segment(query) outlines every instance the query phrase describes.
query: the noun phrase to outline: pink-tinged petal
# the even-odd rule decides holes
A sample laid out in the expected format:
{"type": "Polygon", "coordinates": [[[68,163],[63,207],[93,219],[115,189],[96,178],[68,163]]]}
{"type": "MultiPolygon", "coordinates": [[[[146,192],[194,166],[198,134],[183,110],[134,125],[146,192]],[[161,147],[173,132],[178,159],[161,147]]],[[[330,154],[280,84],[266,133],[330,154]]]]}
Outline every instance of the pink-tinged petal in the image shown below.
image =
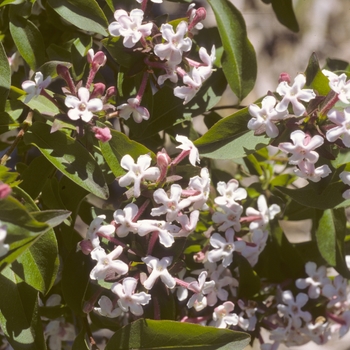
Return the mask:
{"type": "Polygon", "coordinates": [[[108,254],[108,256],[111,260],[115,259],[120,256],[123,250],[124,249],[120,246],[117,246],[113,251],[108,254]]]}
{"type": "Polygon", "coordinates": [[[225,238],[223,238],[220,234],[216,233],[215,233],[210,237],[210,244],[215,248],[220,248],[224,246],[227,242],[226,242],[225,238]]]}
{"type": "Polygon", "coordinates": [[[171,42],[175,34],[173,28],[171,24],[165,23],[167,24],[162,24],[160,30],[162,34],[163,39],[164,39],[169,42],[171,42]]]}
{"type": "Polygon", "coordinates": [[[141,25],[144,16],[144,12],[140,9],[133,9],[130,13],[129,17],[131,18],[133,22],[137,24],[137,26],[141,25]]]}
{"type": "MultiPolygon", "coordinates": [[[[141,39],[142,35],[140,32],[134,32],[133,34],[129,34],[125,36],[123,40],[123,44],[126,48],[130,48],[134,47],[137,42],[141,39]]],[[[121,34],[123,35],[122,31],[121,29],[121,34]]]]}
{"type": "Polygon", "coordinates": [[[136,316],[140,316],[143,315],[143,309],[141,305],[133,303],[130,303],[129,308],[130,306],[130,312],[136,316]]]}
{"type": "Polygon", "coordinates": [[[108,30],[111,35],[116,37],[121,35],[120,33],[121,25],[117,22],[113,22],[108,26],[108,30]]]}
{"type": "Polygon", "coordinates": [[[76,108],[80,105],[81,101],[76,97],[72,95],[68,95],[65,100],[65,105],[70,108],[76,108]]]}
{"type": "Polygon", "coordinates": [[[337,126],[327,131],[326,136],[327,140],[330,142],[335,142],[344,132],[344,127],[340,126],[337,126]]]}
{"type": "Polygon", "coordinates": [[[278,136],[279,135],[279,131],[277,127],[274,123],[270,122],[268,122],[264,125],[266,125],[266,135],[271,138],[274,138],[278,136]]]}
{"type": "Polygon", "coordinates": [[[118,9],[120,10],[116,10],[114,13],[114,17],[116,20],[117,22],[121,16],[125,16],[128,17],[128,13],[124,10],[122,9],[118,9]]]}
{"type": "Polygon", "coordinates": [[[123,285],[124,291],[126,295],[131,296],[134,292],[137,286],[137,281],[136,279],[131,277],[128,277],[123,280],[123,285]]]}
{"type": "MultiPolygon", "coordinates": [[[[276,91],[279,95],[283,96],[286,95],[290,92],[291,88],[286,81],[282,81],[278,86],[276,89],[276,91]]],[[[277,107],[276,108],[277,110],[277,107]]]]}
{"type": "Polygon", "coordinates": [[[283,112],[287,110],[288,109],[289,101],[290,103],[289,99],[283,98],[282,101],[281,101],[276,105],[275,109],[279,112],[283,112]]]}
{"type": "Polygon", "coordinates": [[[155,45],[154,49],[154,53],[160,58],[162,59],[166,59],[170,54],[172,49],[170,45],[171,44],[159,44],[155,45]]]}
{"type": "Polygon", "coordinates": [[[103,108],[103,104],[102,100],[98,98],[96,98],[89,100],[87,103],[87,107],[89,111],[93,112],[97,112],[102,110],[103,108]]]}
{"type": "Polygon", "coordinates": [[[300,102],[298,100],[294,100],[293,102],[292,100],[293,111],[296,116],[302,116],[306,110],[305,106],[300,102]]]}
{"type": "Polygon", "coordinates": [[[80,99],[80,101],[87,104],[89,100],[90,96],[90,93],[88,89],[84,87],[80,87],[78,91],[78,95],[80,99]]]}
{"type": "Polygon", "coordinates": [[[138,29],[140,33],[141,33],[143,37],[147,37],[147,36],[151,35],[152,30],[153,26],[153,23],[148,23],[141,25],[138,29]]]}
{"type": "Polygon", "coordinates": [[[290,138],[293,142],[295,146],[302,146],[304,145],[304,141],[305,137],[306,136],[304,132],[300,130],[296,130],[291,133],[290,138]]]}
{"type": "Polygon", "coordinates": [[[312,89],[304,89],[300,91],[299,91],[298,95],[298,99],[302,100],[303,101],[308,102],[316,97],[316,95],[312,89]]]}
{"type": "Polygon", "coordinates": [[[319,147],[324,144],[324,139],[323,137],[319,135],[314,135],[316,136],[313,136],[305,148],[309,150],[311,150],[319,147]]]}
{"type": "Polygon", "coordinates": [[[81,113],[80,117],[83,121],[87,122],[91,122],[89,121],[93,118],[93,114],[90,111],[86,110],[82,113],[81,113]]]}
{"type": "Polygon", "coordinates": [[[115,260],[115,261],[110,262],[109,268],[112,270],[113,270],[119,274],[119,275],[123,275],[127,273],[128,273],[129,269],[128,265],[125,263],[119,260],[115,260]]]}

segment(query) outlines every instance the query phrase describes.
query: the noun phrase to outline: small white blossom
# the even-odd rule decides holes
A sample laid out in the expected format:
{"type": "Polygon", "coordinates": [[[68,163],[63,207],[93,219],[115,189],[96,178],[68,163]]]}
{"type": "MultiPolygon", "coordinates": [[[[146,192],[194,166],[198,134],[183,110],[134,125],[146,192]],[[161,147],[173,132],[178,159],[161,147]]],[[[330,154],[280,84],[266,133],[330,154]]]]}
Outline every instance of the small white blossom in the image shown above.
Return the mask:
{"type": "Polygon", "coordinates": [[[183,77],[183,82],[186,86],[179,86],[175,87],[174,91],[174,95],[179,98],[184,100],[183,104],[186,104],[192,100],[195,96],[202,85],[202,80],[199,69],[194,67],[193,67],[190,72],[183,77]]]}
{"type": "Polygon", "coordinates": [[[154,46],[154,52],[159,58],[168,60],[171,64],[176,65],[182,62],[182,56],[183,52],[188,52],[192,46],[192,42],[190,38],[184,38],[187,32],[188,25],[186,21],[181,21],[178,25],[176,29],[176,34],[174,31],[172,25],[167,23],[162,25],[160,29],[163,39],[166,40],[166,43],[158,44],[154,46]]]}
{"type": "Polygon", "coordinates": [[[310,298],[315,299],[319,297],[321,293],[321,288],[325,285],[331,283],[327,275],[327,270],[325,266],[320,266],[318,269],[317,266],[314,262],[308,262],[305,266],[305,271],[309,277],[304,279],[300,278],[296,280],[296,285],[299,289],[303,289],[309,287],[308,294],[310,298]]]}
{"type": "Polygon", "coordinates": [[[150,35],[153,27],[153,23],[142,24],[144,13],[141,9],[134,9],[130,12],[129,16],[125,10],[118,10],[114,12],[114,17],[117,21],[111,23],[108,28],[109,31],[112,36],[123,36],[124,38],[123,43],[125,47],[130,48],[134,47],[137,42],[143,37],[146,37],[150,35]]]}
{"type": "Polygon", "coordinates": [[[137,316],[141,316],[143,313],[143,309],[141,305],[147,305],[151,299],[151,295],[144,292],[134,293],[137,286],[137,280],[132,277],[128,277],[123,279],[123,283],[114,283],[111,288],[112,292],[118,295],[119,299],[118,300],[118,304],[122,311],[127,312],[130,310],[131,313],[137,316]]]}
{"type": "Polygon", "coordinates": [[[98,98],[94,98],[90,100],[90,93],[88,89],[84,87],[80,87],[78,91],[78,98],[72,95],[68,95],[65,100],[65,105],[71,109],[68,112],[68,117],[72,120],[78,120],[80,119],[86,122],[90,122],[93,117],[93,113],[103,110],[103,104],[102,100],[98,98]]]}
{"type": "Polygon", "coordinates": [[[288,112],[287,109],[280,111],[275,110],[276,100],[273,96],[266,96],[261,103],[262,107],[261,108],[255,104],[251,104],[248,109],[250,114],[253,118],[249,120],[248,125],[248,129],[253,130],[257,130],[264,126],[268,137],[273,138],[278,137],[279,131],[274,122],[285,119],[286,116],[288,116],[288,112]]]}
{"type": "Polygon", "coordinates": [[[106,317],[113,318],[117,317],[121,315],[122,311],[121,309],[117,307],[115,308],[111,300],[106,296],[102,296],[99,300],[98,303],[100,307],[99,308],[97,307],[94,308],[94,311],[98,312],[99,314],[106,317]]]}
{"type": "MultiPolygon", "coordinates": [[[[211,75],[213,71],[213,64],[216,58],[216,53],[215,46],[213,45],[211,50],[211,54],[209,55],[207,51],[203,46],[199,50],[199,56],[201,60],[203,63],[203,65],[200,65],[197,69],[201,78],[203,82],[208,79],[211,75]]],[[[200,24],[202,23],[197,23],[200,24]]]]}
{"type": "Polygon", "coordinates": [[[40,72],[36,72],[34,78],[35,82],[31,81],[32,80],[27,80],[22,83],[22,88],[27,94],[25,98],[24,103],[28,103],[31,99],[40,95],[41,91],[47,87],[51,82],[51,78],[49,75],[44,81],[43,76],[44,75],[40,72]]]}
{"type": "Polygon", "coordinates": [[[129,233],[130,232],[136,233],[138,228],[138,224],[132,221],[137,214],[139,210],[137,205],[133,203],[128,203],[130,204],[126,205],[124,209],[119,209],[115,211],[113,216],[116,223],[118,225],[116,229],[116,234],[117,232],[118,237],[126,237],[129,233]]]}
{"type": "Polygon", "coordinates": [[[306,78],[304,74],[298,74],[294,80],[294,84],[290,87],[286,81],[282,81],[278,86],[276,90],[283,98],[276,106],[276,111],[282,112],[288,109],[289,102],[293,107],[293,111],[296,116],[302,116],[306,110],[305,106],[298,100],[308,102],[316,97],[316,95],[312,89],[303,89],[306,82],[306,78]]]}
{"type": "Polygon", "coordinates": [[[244,188],[240,188],[239,185],[238,181],[234,179],[232,179],[226,184],[225,182],[221,181],[217,183],[217,191],[222,195],[217,197],[214,200],[216,204],[220,205],[224,205],[230,207],[233,205],[239,205],[236,201],[240,201],[246,198],[247,196],[247,192],[244,188]]]}
{"type": "Polygon", "coordinates": [[[93,220],[90,225],[86,235],[86,239],[91,241],[93,248],[98,247],[100,244],[100,240],[98,234],[99,233],[109,236],[113,235],[115,233],[115,229],[114,225],[103,225],[103,221],[106,219],[106,215],[100,215],[93,219],[93,220]]]}
{"type": "Polygon", "coordinates": [[[330,71],[324,69],[322,72],[329,80],[329,85],[332,90],[338,94],[338,96],[339,100],[346,104],[350,104],[350,81],[348,81],[347,75],[344,73],[338,76],[338,75],[330,71]]]}
{"type": "Polygon", "coordinates": [[[148,120],[150,116],[149,111],[144,107],[140,106],[140,102],[139,99],[135,98],[129,98],[126,103],[121,105],[117,107],[117,110],[119,110],[119,117],[123,118],[123,119],[127,120],[129,119],[131,115],[136,123],[140,123],[144,120],[148,120]]]}
{"type": "Polygon", "coordinates": [[[207,306],[208,302],[207,298],[205,295],[210,293],[214,288],[215,286],[215,282],[213,281],[206,282],[206,280],[208,272],[206,271],[202,271],[198,277],[198,281],[194,281],[190,283],[189,284],[188,289],[194,292],[194,293],[191,297],[187,303],[187,307],[190,308],[194,307],[196,311],[200,311],[202,310],[207,306]]]}
{"type": "Polygon", "coordinates": [[[325,142],[322,136],[318,135],[311,137],[303,132],[302,130],[296,130],[291,133],[290,138],[294,143],[286,142],[280,143],[278,147],[281,150],[288,153],[292,153],[292,155],[289,159],[289,164],[298,164],[302,161],[307,161],[311,163],[316,163],[319,158],[319,154],[313,150],[319,147],[325,142]]]}
{"type": "Polygon", "coordinates": [[[264,195],[260,195],[257,202],[258,210],[255,209],[249,206],[246,210],[246,215],[249,216],[255,216],[258,218],[251,222],[249,227],[251,231],[260,228],[265,228],[268,223],[271,220],[281,211],[280,207],[276,204],[272,204],[269,208],[267,205],[266,199],[264,195]]]}
{"type": "Polygon", "coordinates": [[[210,239],[210,244],[216,249],[209,251],[208,256],[208,260],[211,262],[216,262],[222,259],[222,266],[227,267],[232,263],[233,255],[232,255],[234,251],[241,252],[244,248],[246,244],[244,241],[234,241],[235,232],[232,228],[228,228],[225,233],[225,239],[220,234],[216,233],[213,234],[210,239]]]}
{"type": "Polygon", "coordinates": [[[162,206],[156,208],[152,208],[151,215],[153,216],[157,216],[161,215],[166,214],[166,220],[169,222],[175,220],[179,214],[184,208],[188,207],[192,202],[188,199],[184,199],[180,201],[182,189],[180,185],[176,184],[172,184],[170,191],[170,196],[168,197],[167,193],[161,188],[157,189],[153,194],[154,199],[157,204],[162,204],[162,206]]]}
{"type": "Polygon", "coordinates": [[[176,147],[185,151],[189,151],[189,160],[191,164],[191,165],[196,166],[196,162],[199,163],[200,163],[199,153],[198,149],[194,146],[193,142],[189,140],[186,136],[178,135],[176,135],[176,141],[181,143],[180,145],[176,147]]]}
{"type": "Polygon", "coordinates": [[[323,287],[322,292],[323,295],[330,299],[329,303],[327,305],[329,308],[334,306],[338,303],[339,303],[343,302],[347,300],[347,288],[348,282],[345,278],[340,275],[338,275],[334,278],[333,282],[328,284],[323,287]]]}
{"type": "Polygon", "coordinates": [[[159,177],[160,173],[159,168],[155,167],[150,167],[151,161],[151,157],[148,154],[139,156],[136,164],[130,155],[125,155],[121,160],[120,165],[129,172],[123,176],[119,180],[119,184],[122,188],[128,186],[132,183],[134,183],[134,195],[136,198],[140,196],[141,192],[140,187],[141,181],[146,180],[154,181],[159,177]]]}
{"type": "Polygon", "coordinates": [[[318,182],[323,178],[328,176],[331,172],[331,170],[327,164],[323,165],[316,168],[314,164],[307,161],[302,161],[298,164],[298,168],[295,169],[294,172],[297,176],[310,180],[314,182],[318,182]]]}
{"type": "Polygon", "coordinates": [[[175,279],[171,276],[167,269],[167,267],[171,265],[173,257],[164,257],[160,260],[152,256],[148,256],[141,259],[148,267],[152,269],[151,273],[143,284],[147,290],[153,289],[152,288],[157,279],[160,277],[162,281],[168,288],[172,289],[175,287],[176,283],[175,279]]]}
{"type": "Polygon", "coordinates": [[[336,126],[328,130],[326,134],[326,137],[329,142],[334,142],[341,137],[343,143],[346,147],[350,148],[350,108],[348,107],[343,110],[331,109],[327,115],[329,120],[333,122],[336,126]]]}
{"type": "Polygon", "coordinates": [[[234,305],[231,301],[227,301],[220,305],[214,309],[213,316],[213,321],[211,325],[218,328],[226,328],[228,324],[229,325],[237,325],[239,320],[239,316],[235,313],[231,313],[234,309],[234,305]]]}
{"type": "Polygon", "coordinates": [[[241,225],[240,221],[241,215],[243,211],[243,207],[237,204],[229,207],[222,205],[221,204],[220,209],[224,212],[215,211],[212,217],[213,222],[217,224],[221,224],[218,228],[219,231],[226,231],[228,228],[233,227],[235,231],[240,231],[241,229],[241,225]]]}
{"type": "Polygon", "coordinates": [[[50,350],[62,350],[64,347],[61,342],[68,341],[74,341],[76,337],[75,330],[74,326],[72,324],[68,323],[62,318],[60,318],[49,322],[45,328],[44,334],[46,339],[48,338],[48,343],[50,350]]]}
{"type": "Polygon", "coordinates": [[[90,278],[94,280],[98,280],[105,279],[108,275],[112,275],[115,273],[122,275],[127,273],[129,269],[127,264],[120,260],[114,260],[121,255],[123,249],[121,246],[117,246],[113,251],[107,254],[103,248],[99,246],[94,249],[91,253],[91,258],[98,261],[97,263],[90,273],[90,278]]]}
{"type": "Polygon", "coordinates": [[[206,204],[206,202],[208,199],[210,191],[210,181],[209,172],[207,168],[202,168],[200,175],[201,176],[197,176],[190,178],[189,185],[188,189],[196,191],[194,195],[188,197],[191,201],[193,204],[193,208],[196,209],[200,209],[205,210],[208,208],[206,204]]]}

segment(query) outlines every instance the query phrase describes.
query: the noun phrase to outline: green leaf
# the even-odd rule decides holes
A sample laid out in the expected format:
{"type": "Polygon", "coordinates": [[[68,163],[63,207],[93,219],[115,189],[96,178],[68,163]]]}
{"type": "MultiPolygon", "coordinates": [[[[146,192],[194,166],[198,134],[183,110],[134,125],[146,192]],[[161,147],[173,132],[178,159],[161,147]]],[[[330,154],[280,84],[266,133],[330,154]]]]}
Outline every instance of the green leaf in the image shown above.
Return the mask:
{"type": "Polygon", "coordinates": [[[222,60],[222,66],[228,82],[232,90],[240,100],[247,96],[254,86],[257,73],[257,65],[255,52],[253,47],[247,37],[246,26],[243,18],[240,12],[227,0],[208,0],[214,12],[224,49],[222,60]]]}
{"type": "MultiPolygon", "coordinates": [[[[30,109],[35,110],[44,115],[52,116],[52,117],[59,114],[61,112],[60,111],[56,105],[46,97],[42,95],[40,95],[33,98],[27,103],[25,103],[30,109]]],[[[26,97],[26,95],[22,95],[24,96],[19,97],[19,100],[23,102],[23,104],[26,97]]],[[[46,92],[48,92],[47,89],[46,92]]]]}
{"type": "Polygon", "coordinates": [[[253,131],[248,130],[247,126],[248,122],[251,118],[247,108],[245,108],[219,121],[206,133],[200,138],[195,141],[194,143],[198,148],[201,155],[209,158],[224,159],[230,159],[241,158],[269,144],[270,139],[265,136],[266,135],[255,136],[253,131]]]}
{"type": "Polygon", "coordinates": [[[217,349],[226,350],[233,349],[238,350],[242,349],[249,344],[250,336],[245,333],[211,327],[204,327],[196,324],[184,323],[172,321],[158,321],[146,319],[140,319],[117,331],[108,342],[105,350],[132,349],[157,349],[188,350],[192,349],[211,350],[217,349]]]}
{"type": "Polygon", "coordinates": [[[42,73],[45,78],[49,76],[51,76],[51,78],[54,78],[58,76],[57,71],[57,66],[59,65],[64,66],[68,68],[71,68],[72,64],[70,62],[66,62],[54,60],[53,61],[49,61],[44,63],[38,70],[42,73]]]}
{"type": "MultiPolygon", "coordinates": [[[[125,171],[120,165],[121,158],[128,153],[136,161],[139,156],[145,154],[150,154],[154,160],[156,155],[147,148],[141,144],[129,139],[126,135],[122,133],[115,130],[111,129],[112,139],[108,142],[104,143],[100,142],[101,151],[107,163],[115,176],[117,177],[125,174],[125,171]]],[[[100,127],[103,124],[99,123],[100,127]]]]}
{"type": "MultiPolygon", "coordinates": [[[[0,112],[3,112],[5,110],[5,106],[7,98],[11,84],[11,72],[7,56],[1,41],[0,42],[0,112]]],[[[0,117],[1,120],[4,117],[0,117]]]]}
{"type": "Polygon", "coordinates": [[[310,184],[305,187],[298,189],[291,189],[283,187],[276,186],[275,188],[282,193],[287,195],[297,202],[301,204],[306,207],[315,208],[323,210],[327,209],[331,209],[335,207],[344,201],[342,194],[344,191],[344,183],[339,182],[329,184],[322,192],[316,192],[314,187],[310,184]]]}
{"type": "Polygon", "coordinates": [[[247,259],[240,255],[238,257],[238,266],[240,278],[239,283],[239,290],[238,295],[242,298],[248,298],[252,297],[260,291],[260,278],[247,260],[247,259]]]}
{"type": "MultiPolygon", "coordinates": [[[[8,113],[4,112],[0,112],[0,134],[2,134],[10,130],[12,130],[17,128],[21,125],[20,124],[14,121],[14,120],[8,113]]],[[[0,85],[1,83],[1,76],[0,77],[0,85]]],[[[1,96],[0,97],[0,104],[1,102],[1,96]]],[[[1,87],[0,86],[0,91],[1,91],[1,87]]],[[[1,71],[0,71],[0,75],[1,75],[1,71]]]]}
{"type": "Polygon", "coordinates": [[[24,141],[27,145],[32,144],[37,147],[46,158],[59,170],[71,180],[88,191],[103,199],[108,199],[108,189],[102,172],[97,163],[90,153],[77,141],[60,131],[50,134],[50,126],[44,123],[36,122],[30,128],[24,136],[24,141]]]}
{"type": "Polygon", "coordinates": [[[68,256],[64,262],[64,266],[62,274],[62,282],[61,280],[63,297],[72,311],[78,315],[83,316],[87,315],[83,312],[83,308],[85,300],[85,295],[88,287],[89,281],[89,276],[92,269],[90,256],[84,255],[81,251],[77,252],[76,253],[74,249],[68,256]]]}
{"type": "Polygon", "coordinates": [[[292,0],[271,0],[272,7],[274,11],[279,22],[285,26],[289,29],[294,32],[298,32],[299,31],[299,27],[293,8],[292,0]]]}
{"type": "MultiPolygon", "coordinates": [[[[10,27],[10,31],[16,46],[21,55],[26,62],[33,71],[37,71],[37,70],[45,61],[45,47],[43,38],[40,32],[36,26],[30,21],[22,17],[17,16],[13,15],[11,18],[10,27]]],[[[15,11],[15,7],[11,7],[12,10],[15,11]]]]}
{"type": "Polygon", "coordinates": [[[316,232],[316,239],[319,251],[328,264],[336,268],[338,272],[342,274],[344,277],[349,278],[350,272],[345,262],[344,245],[346,226],[346,218],[344,209],[329,209],[324,211],[318,223],[318,226],[316,232]]]}
{"type": "Polygon", "coordinates": [[[108,26],[108,22],[103,12],[96,1],[94,0],[47,0],[48,4],[65,20],[79,28],[89,32],[97,33],[107,37],[108,34],[106,30],[108,26]]]}
{"type": "Polygon", "coordinates": [[[323,74],[320,68],[319,64],[318,59],[315,53],[313,53],[310,58],[309,61],[308,65],[305,72],[306,78],[306,85],[315,90],[320,94],[326,96],[329,92],[330,91],[329,82],[328,78],[323,74]]]}
{"type": "Polygon", "coordinates": [[[17,350],[36,350],[40,349],[45,350],[46,346],[39,312],[38,301],[38,292],[22,280],[13,270],[9,265],[0,275],[1,294],[0,303],[0,322],[1,328],[4,332],[13,348],[17,350]]]}
{"type": "Polygon", "coordinates": [[[87,339],[86,332],[84,328],[83,328],[75,339],[73,344],[72,346],[72,350],[89,350],[90,348],[88,343],[86,339],[87,339]]]}
{"type": "Polygon", "coordinates": [[[60,224],[71,215],[71,212],[66,210],[44,210],[46,211],[42,211],[32,212],[30,213],[35,219],[41,222],[44,222],[52,227],[52,228],[57,226],[60,224]]]}

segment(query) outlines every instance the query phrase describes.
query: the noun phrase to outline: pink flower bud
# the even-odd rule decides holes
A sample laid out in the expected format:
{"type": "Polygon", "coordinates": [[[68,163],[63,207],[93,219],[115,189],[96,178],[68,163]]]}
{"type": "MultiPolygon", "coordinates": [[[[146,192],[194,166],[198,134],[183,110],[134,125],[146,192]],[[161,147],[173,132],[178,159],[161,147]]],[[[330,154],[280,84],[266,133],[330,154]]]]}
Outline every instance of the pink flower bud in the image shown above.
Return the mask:
{"type": "Polygon", "coordinates": [[[105,65],[107,58],[105,54],[101,51],[96,52],[96,54],[95,54],[93,49],[89,49],[91,50],[88,50],[87,59],[90,64],[95,64],[101,67],[105,65]]]}
{"type": "Polygon", "coordinates": [[[95,137],[102,142],[108,142],[112,137],[110,130],[108,127],[101,128],[97,127],[93,127],[92,130],[95,134],[95,137]]]}
{"type": "Polygon", "coordinates": [[[290,77],[288,73],[282,72],[280,75],[278,82],[280,83],[284,81],[288,83],[289,84],[291,80],[290,81],[290,77]]]}
{"type": "Polygon", "coordinates": [[[90,99],[102,96],[105,90],[105,84],[101,83],[95,83],[94,86],[93,90],[91,94],[90,99]]]}
{"type": "Polygon", "coordinates": [[[105,100],[107,100],[112,96],[116,95],[117,90],[116,90],[115,86],[113,86],[109,87],[106,91],[105,100]]]}
{"type": "Polygon", "coordinates": [[[163,147],[162,151],[158,152],[157,155],[157,164],[160,169],[162,169],[167,168],[171,161],[171,159],[164,148],[163,147]]]}
{"type": "Polygon", "coordinates": [[[12,191],[11,187],[7,184],[3,183],[0,183],[0,200],[6,198],[12,191]]]}
{"type": "Polygon", "coordinates": [[[94,248],[91,241],[87,239],[80,241],[77,245],[77,251],[82,251],[83,254],[88,255],[89,255],[94,248]]]}
{"type": "Polygon", "coordinates": [[[206,9],[203,7],[201,7],[196,10],[191,22],[190,22],[188,27],[188,31],[192,30],[195,26],[206,18],[206,9]]]}

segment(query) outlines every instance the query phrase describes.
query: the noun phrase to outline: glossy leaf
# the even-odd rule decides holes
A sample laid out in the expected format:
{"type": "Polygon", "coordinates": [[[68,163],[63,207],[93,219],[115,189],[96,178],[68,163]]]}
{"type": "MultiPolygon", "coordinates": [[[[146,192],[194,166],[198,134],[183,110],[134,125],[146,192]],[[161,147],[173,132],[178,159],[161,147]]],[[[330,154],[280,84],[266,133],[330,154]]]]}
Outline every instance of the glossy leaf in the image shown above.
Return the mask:
{"type": "Polygon", "coordinates": [[[51,78],[54,78],[58,76],[57,71],[57,66],[59,65],[64,66],[68,68],[69,68],[73,65],[69,62],[66,62],[54,60],[46,62],[38,69],[42,73],[45,78],[49,76],[51,76],[51,78]]]}
{"type": "Polygon", "coordinates": [[[36,71],[45,61],[45,47],[43,38],[40,31],[38,29],[32,22],[22,17],[16,16],[12,16],[10,24],[10,28],[11,34],[18,50],[23,58],[33,71],[36,71]]]}
{"type": "Polygon", "coordinates": [[[192,349],[211,350],[218,349],[227,350],[232,349],[239,350],[248,345],[250,338],[248,334],[240,332],[236,332],[224,329],[220,329],[212,327],[204,327],[196,324],[184,323],[172,321],[158,321],[146,319],[140,319],[117,331],[109,341],[105,349],[107,350],[130,349],[175,349],[188,350],[192,349]]]}
{"type": "MultiPolygon", "coordinates": [[[[59,115],[60,111],[56,105],[51,101],[43,95],[40,95],[33,98],[28,102],[26,104],[29,108],[33,110],[37,110],[40,114],[51,116],[59,115]]],[[[25,94],[18,99],[23,102],[24,102],[25,98],[25,94]]]]}
{"type": "Polygon", "coordinates": [[[257,65],[255,52],[253,47],[247,37],[246,25],[240,12],[236,9],[232,3],[227,0],[208,0],[214,12],[216,18],[217,24],[224,48],[224,52],[222,58],[222,66],[228,82],[232,90],[240,100],[247,96],[254,86],[257,73],[257,65]]]}
{"type": "Polygon", "coordinates": [[[97,196],[104,199],[108,198],[108,188],[101,170],[95,160],[91,155],[81,144],[62,132],[58,131],[54,133],[50,134],[50,126],[39,122],[33,124],[24,136],[24,140],[27,145],[32,144],[37,147],[46,158],[59,170],[65,175],[77,184],[97,196]]]}
{"type": "Polygon", "coordinates": [[[310,58],[309,61],[307,68],[305,72],[306,78],[306,85],[315,90],[320,94],[326,96],[329,92],[330,91],[329,82],[328,78],[323,74],[320,68],[319,63],[317,57],[315,53],[313,53],[310,58]]]}
{"type": "Polygon", "coordinates": [[[106,28],[108,27],[108,23],[106,18],[103,12],[95,0],[77,0],[73,1],[65,0],[48,0],[48,3],[52,8],[55,11],[63,18],[75,26],[83,30],[100,34],[104,36],[108,35],[106,28]]]}
{"type": "Polygon", "coordinates": [[[255,136],[253,131],[248,130],[247,126],[248,122],[251,118],[247,108],[245,108],[225,118],[214,124],[212,128],[200,138],[195,141],[194,143],[198,148],[201,155],[209,158],[224,159],[230,159],[241,158],[269,144],[270,139],[265,136],[266,135],[255,136]]]}
{"type": "Polygon", "coordinates": [[[239,289],[238,294],[240,298],[248,298],[252,297],[259,292],[260,288],[260,278],[247,260],[247,259],[242,256],[238,256],[238,266],[240,278],[239,283],[239,289]]]}
{"type": "MultiPolygon", "coordinates": [[[[11,72],[7,56],[5,51],[1,42],[0,43],[0,112],[4,111],[5,109],[5,105],[11,84],[11,72]]],[[[0,117],[0,121],[2,117],[0,117]]]]}
{"type": "Polygon", "coordinates": [[[291,189],[283,187],[276,186],[275,188],[282,193],[287,195],[297,202],[301,204],[306,207],[315,208],[324,210],[327,209],[331,209],[335,207],[344,201],[342,194],[344,191],[344,184],[340,182],[332,183],[325,188],[322,193],[316,192],[313,186],[309,184],[308,186],[298,189],[291,189]]]}
{"type": "Polygon", "coordinates": [[[131,140],[124,134],[115,130],[111,130],[112,138],[109,142],[104,143],[100,142],[101,151],[107,163],[116,177],[123,175],[125,171],[120,165],[121,158],[128,153],[136,161],[139,156],[145,154],[150,154],[153,159],[155,158],[155,154],[147,148],[141,144],[135,141],[131,140]]]}
{"type": "Polygon", "coordinates": [[[292,0],[271,0],[272,7],[274,11],[279,22],[285,26],[289,29],[294,32],[298,32],[299,31],[299,27],[293,8],[292,0]]]}
{"type": "Polygon", "coordinates": [[[1,294],[0,303],[0,323],[1,327],[13,348],[20,350],[31,350],[46,349],[46,345],[43,332],[43,328],[39,314],[38,300],[38,292],[26,283],[13,270],[9,265],[0,275],[1,294]]]}
{"type": "Polygon", "coordinates": [[[346,219],[344,209],[329,209],[324,211],[318,223],[318,226],[316,232],[316,237],[318,248],[322,256],[327,262],[330,265],[336,268],[344,277],[348,278],[350,277],[350,273],[345,262],[344,245],[346,226],[346,219]]]}

